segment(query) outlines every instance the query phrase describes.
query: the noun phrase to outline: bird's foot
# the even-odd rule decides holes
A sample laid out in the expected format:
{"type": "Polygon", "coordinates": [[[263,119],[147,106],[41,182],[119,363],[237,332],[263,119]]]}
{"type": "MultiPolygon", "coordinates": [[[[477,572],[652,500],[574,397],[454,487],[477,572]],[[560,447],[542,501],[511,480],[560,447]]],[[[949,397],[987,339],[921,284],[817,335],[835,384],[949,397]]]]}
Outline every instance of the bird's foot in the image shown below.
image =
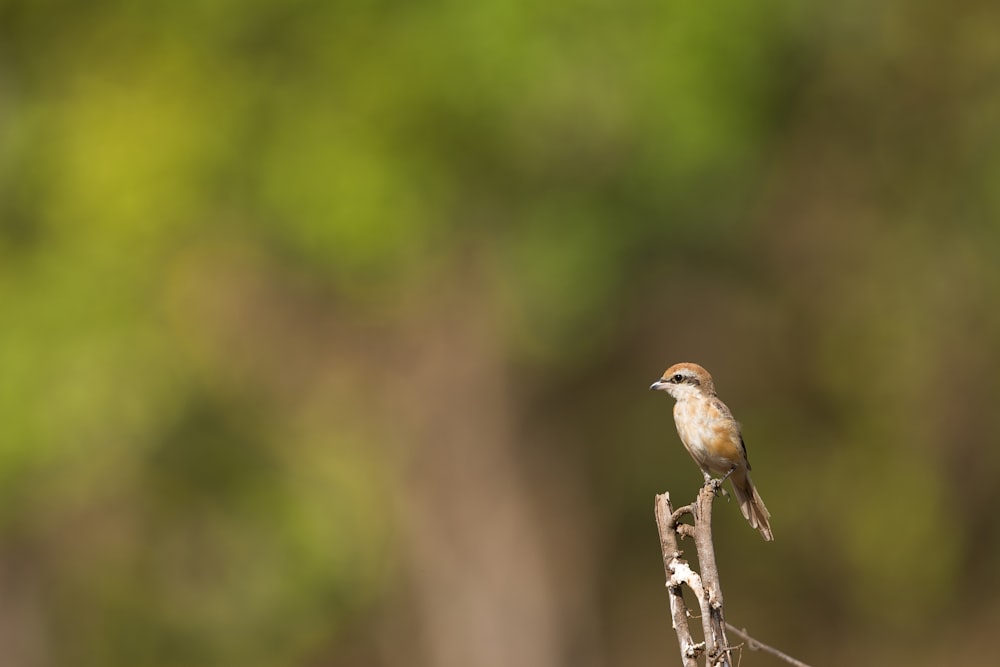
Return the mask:
{"type": "Polygon", "coordinates": [[[704,472],[705,486],[710,487],[712,491],[715,495],[720,495],[728,498],[728,492],[723,487],[724,483],[737,468],[735,464],[721,479],[714,479],[708,474],[704,472]]]}
{"type": "Polygon", "coordinates": [[[714,479],[710,477],[706,477],[705,484],[704,486],[710,488],[714,495],[718,495],[724,497],[728,497],[728,492],[724,489],[722,485],[726,478],[724,477],[720,479],[714,479]]]}
{"type": "Polygon", "coordinates": [[[730,469],[719,481],[719,482],[720,487],[722,483],[724,483],[737,468],[737,465],[733,465],[730,469]]]}

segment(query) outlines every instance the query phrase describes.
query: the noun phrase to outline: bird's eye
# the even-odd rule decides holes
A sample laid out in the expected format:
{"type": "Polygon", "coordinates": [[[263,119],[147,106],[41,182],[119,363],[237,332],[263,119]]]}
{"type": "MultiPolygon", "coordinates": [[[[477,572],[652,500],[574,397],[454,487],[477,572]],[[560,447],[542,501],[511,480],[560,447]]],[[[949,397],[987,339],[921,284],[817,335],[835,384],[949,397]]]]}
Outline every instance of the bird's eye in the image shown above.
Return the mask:
{"type": "Polygon", "coordinates": [[[670,380],[674,383],[679,383],[683,381],[683,376],[680,374],[675,374],[670,380]]]}

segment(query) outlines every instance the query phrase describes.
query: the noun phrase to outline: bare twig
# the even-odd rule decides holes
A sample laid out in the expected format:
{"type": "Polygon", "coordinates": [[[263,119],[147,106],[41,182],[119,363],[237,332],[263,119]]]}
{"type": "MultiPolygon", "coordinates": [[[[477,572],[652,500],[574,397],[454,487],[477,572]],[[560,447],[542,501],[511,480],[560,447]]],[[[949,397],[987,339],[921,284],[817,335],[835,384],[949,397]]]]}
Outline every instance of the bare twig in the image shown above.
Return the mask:
{"type": "Polygon", "coordinates": [[[658,528],[670,602],[673,627],[678,637],[683,667],[697,667],[697,657],[705,647],[704,643],[695,644],[688,625],[688,611],[683,598],[681,583],[673,578],[677,563],[683,563],[679,546],[668,492],[655,497],[655,514],[658,528]]]}
{"type": "Polygon", "coordinates": [[[726,635],[726,629],[745,640],[750,650],[763,650],[797,667],[810,666],[756,640],[724,619],[722,590],[715,557],[711,523],[713,503],[717,487],[707,484],[700,491],[696,502],[673,510],[668,492],[655,497],[655,513],[668,589],[673,626],[677,634],[683,667],[698,667],[698,658],[703,654],[705,667],[733,667],[732,652],[735,647],[731,646],[726,635]],[[682,585],[688,585],[698,601],[704,641],[697,642],[693,639],[688,621],[690,613],[684,601],[682,585]],[[695,572],[681,556],[679,541],[685,537],[693,537],[701,572],[695,572]],[[681,519],[689,513],[694,517],[694,524],[682,523],[681,519]]]}
{"type": "Polygon", "coordinates": [[[726,625],[729,631],[738,636],[747,642],[747,648],[753,651],[761,650],[771,654],[797,667],[811,667],[807,664],[790,656],[775,648],[761,642],[755,639],[748,634],[745,629],[741,629],[727,622],[726,625]]]}
{"type": "Polygon", "coordinates": [[[693,514],[693,505],[685,505],[675,510],[670,517],[670,524],[671,528],[675,527],[679,524],[680,520],[684,515],[693,514]]]}
{"type": "Polygon", "coordinates": [[[673,511],[668,492],[655,497],[655,511],[670,598],[674,630],[677,634],[684,667],[696,667],[698,654],[705,652],[707,665],[718,667],[731,667],[731,656],[722,615],[722,598],[715,561],[711,532],[711,507],[713,492],[709,488],[708,495],[700,494],[696,504],[673,511]],[[687,621],[688,612],[683,600],[681,584],[688,584],[699,602],[704,642],[694,644],[687,621]],[[685,560],[681,559],[678,538],[693,533],[702,571],[701,575],[693,571],[685,560]],[[695,516],[695,526],[678,522],[679,518],[689,511],[695,516]]]}
{"type": "Polygon", "coordinates": [[[694,540],[698,554],[702,578],[705,584],[709,611],[710,633],[713,641],[708,643],[708,653],[711,660],[717,655],[721,658],[714,663],[728,667],[731,663],[728,638],[726,637],[723,613],[723,600],[720,579],[715,558],[711,519],[712,507],[715,495],[715,487],[706,484],[700,491],[695,507],[695,521],[694,540]]]}

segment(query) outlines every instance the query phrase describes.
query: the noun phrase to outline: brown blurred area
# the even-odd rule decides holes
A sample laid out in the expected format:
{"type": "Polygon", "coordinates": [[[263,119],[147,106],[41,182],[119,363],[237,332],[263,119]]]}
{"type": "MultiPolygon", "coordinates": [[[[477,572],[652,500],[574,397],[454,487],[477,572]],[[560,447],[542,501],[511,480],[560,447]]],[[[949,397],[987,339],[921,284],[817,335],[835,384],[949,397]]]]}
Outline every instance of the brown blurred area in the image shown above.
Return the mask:
{"type": "MultiPolygon", "coordinates": [[[[731,503],[717,503],[715,533],[728,620],[811,665],[948,664],[985,659],[1000,615],[1000,445],[993,408],[1000,395],[1000,9],[990,3],[659,3],[272,3],[0,2],[0,663],[20,666],[219,665],[330,667],[528,667],[678,664],[653,516],[654,493],[692,500],[702,478],[675,436],[669,397],[646,389],[673,362],[702,363],[743,426],[756,483],[771,512],[776,541],[764,544],[731,503]]],[[[742,665],[780,664],[760,653],[744,652],[742,665]]]]}

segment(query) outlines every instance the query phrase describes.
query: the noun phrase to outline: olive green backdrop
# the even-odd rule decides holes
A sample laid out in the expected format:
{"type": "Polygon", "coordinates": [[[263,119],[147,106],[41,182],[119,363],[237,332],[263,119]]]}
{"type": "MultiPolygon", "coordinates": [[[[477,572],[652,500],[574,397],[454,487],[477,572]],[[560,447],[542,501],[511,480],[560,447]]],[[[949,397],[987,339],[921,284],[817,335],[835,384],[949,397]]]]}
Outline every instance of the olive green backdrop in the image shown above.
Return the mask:
{"type": "MultiPolygon", "coordinates": [[[[672,362],[703,363],[743,426],[756,482],[772,513],[776,542],[766,545],[729,503],[716,505],[718,555],[729,620],[814,665],[989,663],[1000,618],[1000,434],[1000,54],[996,3],[746,1],[126,2],[0,1],[0,662],[28,667],[206,666],[540,667],[678,664],[652,513],[653,494],[669,489],[676,503],[692,499],[702,477],[676,440],[669,398],[646,388],[672,362]]],[[[776,664],[765,655],[745,653],[743,665],[776,664]]]]}

